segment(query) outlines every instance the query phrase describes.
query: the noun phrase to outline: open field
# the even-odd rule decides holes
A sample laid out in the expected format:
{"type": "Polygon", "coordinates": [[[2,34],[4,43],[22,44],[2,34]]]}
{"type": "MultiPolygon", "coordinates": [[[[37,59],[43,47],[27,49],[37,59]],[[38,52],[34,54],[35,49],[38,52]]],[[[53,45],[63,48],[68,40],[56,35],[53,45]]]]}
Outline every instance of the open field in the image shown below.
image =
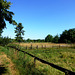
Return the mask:
{"type": "MultiPolygon", "coordinates": [[[[24,53],[20,52],[19,51],[18,56],[15,52],[14,49],[6,47],[6,48],[1,47],[1,51],[5,52],[8,56],[13,62],[15,64],[17,69],[19,70],[20,74],[21,75],[26,75],[24,74],[29,75],[47,75],[45,74],[50,75],[64,75],[66,74],[48,65],[42,63],[37,60],[36,61],[36,67],[34,67],[34,58],[33,58],[26,54],[24,57],[24,53]]],[[[35,50],[34,49],[30,50],[25,50],[24,46],[21,45],[22,49],[21,47],[21,50],[26,51],[29,53],[30,53],[40,58],[49,62],[57,65],[72,71],[75,72],[75,48],[70,48],[62,47],[64,48],[60,47],[61,48],[57,47],[59,48],[55,47],[47,49],[45,49],[43,50],[42,48],[35,50]]],[[[15,44],[14,46],[16,46],[15,44]]]]}
{"type": "Polygon", "coordinates": [[[75,45],[73,44],[68,44],[62,43],[64,44],[59,43],[61,44],[51,43],[15,43],[23,47],[31,48],[35,49],[36,48],[46,48],[59,47],[70,47],[75,45]]]}

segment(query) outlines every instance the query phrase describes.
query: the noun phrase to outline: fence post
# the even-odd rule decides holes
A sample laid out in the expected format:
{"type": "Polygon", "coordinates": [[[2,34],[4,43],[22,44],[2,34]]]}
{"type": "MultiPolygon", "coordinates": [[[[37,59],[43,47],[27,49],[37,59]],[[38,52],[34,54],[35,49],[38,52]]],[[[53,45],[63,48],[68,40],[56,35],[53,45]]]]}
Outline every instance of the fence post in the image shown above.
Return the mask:
{"type": "Polygon", "coordinates": [[[36,47],[38,50],[38,45],[36,47]]]}
{"type": "Polygon", "coordinates": [[[42,48],[43,50],[43,46],[42,44],[42,48]]]}
{"type": "Polygon", "coordinates": [[[31,50],[32,48],[32,43],[31,45],[31,50]]]}
{"type": "Polygon", "coordinates": [[[46,50],[46,46],[45,44],[45,48],[46,50]]]}
{"type": "Polygon", "coordinates": [[[34,56],[34,67],[36,67],[36,58],[34,56]]]}

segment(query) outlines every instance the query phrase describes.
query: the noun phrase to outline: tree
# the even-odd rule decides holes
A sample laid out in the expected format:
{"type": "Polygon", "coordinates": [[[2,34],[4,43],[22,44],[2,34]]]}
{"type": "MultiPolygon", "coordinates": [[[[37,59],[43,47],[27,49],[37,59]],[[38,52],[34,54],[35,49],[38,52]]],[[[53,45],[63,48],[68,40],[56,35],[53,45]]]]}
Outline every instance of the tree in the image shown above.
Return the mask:
{"type": "Polygon", "coordinates": [[[10,24],[17,25],[16,21],[12,19],[14,14],[13,12],[7,10],[10,8],[11,2],[7,2],[7,0],[0,0],[0,30],[4,29],[6,26],[5,20],[6,22],[7,20],[10,24]]]}
{"type": "Polygon", "coordinates": [[[53,39],[53,43],[58,43],[59,38],[57,34],[53,39]]]}
{"type": "Polygon", "coordinates": [[[71,29],[63,31],[63,32],[60,36],[59,42],[62,43],[75,43],[75,28],[74,28],[72,29],[71,29]]]}
{"type": "Polygon", "coordinates": [[[29,38],[25,41],[30,42],[31,42],[31,39],[29,38]]]}
{"type": "Polygon", "coordinates": [[[49,34],[50,35],[47,35],[46,39],[45,37],[45,42],[52,42],[53,38],[53,36],[49,34]]]}
{"type": "Polygon", "coordinates": [[[68,31],[67,30],[63,31],[63,32],[60,36],[59,42],[62,43],[67,43],[68,41],[68,31]]]}
{"type": "Polygon", "coordinates": [[[71,43],[75,43],[75,28],[71,29],[69,29],[68,32],[68,43],[70,40],[71,43]]]}
{"type": "Polygon", "coordinates": [[[16,40],[16,41],[20,42],[19,43],[23,41],[23,39],[22,34],[23,36],[25,31],[23,30],[24,26],[23,28],[22,23],[19,23],[15,29],[16,37],[15,36],[16,40]]]}

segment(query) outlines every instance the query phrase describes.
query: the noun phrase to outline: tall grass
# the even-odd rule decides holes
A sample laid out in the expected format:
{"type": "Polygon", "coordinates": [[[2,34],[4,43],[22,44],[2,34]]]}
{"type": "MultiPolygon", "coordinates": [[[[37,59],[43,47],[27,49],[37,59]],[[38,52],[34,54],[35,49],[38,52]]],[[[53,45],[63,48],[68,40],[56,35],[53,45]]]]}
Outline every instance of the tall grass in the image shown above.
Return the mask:
{"type": "Polygon", "coordinates": [[[1,46],[0,47],[0,52],[4,52],[13,62],[18,70],[19,70],[19,74],[22,75],[44,75],[36,69],[35,69],[33,61],[30,60],[34,58],[29,57],[31,56],[26,55],[24,59],[24,54],[21,52],[18,53],[18,56],[14,49],[6,47],[5,48],[1,46]]]}
{"type": "MultiPolygon", "coordinates": [[[[24,54],[22,52],[18,52],[18,54],[14,51],[16,50],[8,47],[3,48],[5,47],[0,47],[2,49],[0,51],[3,52],[5,52],[8,56],[15,64],[17,69],[19,70],[20,74],[21,75],[47,75],[45,74],[50,75],[64,75],[64,73],[48,65],[42,63],[37,60],[36,61],[36,67],[34,67],[34,59],[28,55],[26,54],[24,58],[24,54]]],[[[75,71],[75,49],[73,48],[53,48],[42,50],[44,49],[32,50],[25,50],[25,48],[23,47],[21,47],[21,50],[24,50],[38,57],[47,61],[51,63],[53,63],[60,66],[70,70],[73,71],[75,71]]]]}

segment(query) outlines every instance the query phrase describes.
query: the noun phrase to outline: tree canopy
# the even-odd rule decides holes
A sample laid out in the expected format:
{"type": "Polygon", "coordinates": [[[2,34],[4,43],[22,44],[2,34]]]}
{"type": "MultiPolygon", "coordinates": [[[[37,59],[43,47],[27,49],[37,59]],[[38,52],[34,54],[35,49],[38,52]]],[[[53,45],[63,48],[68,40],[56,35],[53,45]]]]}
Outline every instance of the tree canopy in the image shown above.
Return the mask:
{"type": "Polygon", "coordinates": [[[59,42],[64,43],[75,43],[75,28],[74,28],[72,29],[71,29],[63,31],[63,32],[60,36],[59,42]]]}
{"type": "Polygon", "coordinates": [[[53,36],[49,34],[49,35],[46,36],[45,41],[46,42],[52,42],[53,38],[53,36]]]}
{"type": "Polygon", "coordinates": [[[22,34],[23,36],[25,31],[23,29],[22,23],[19,23],[15,29],[16,37],[15,36],[16,40],[16,41],[20,42],[24,41],[23,40],[22,34]]]}
{"type": "Polygon", "coordinates": [[[57,34],[53,39],[53,43],[58,43],[59,39],[59,36],[57,34]]]}
{"type": "Polygon", "coordinates": [[[14,14],[14,13],[8,10],[10,8],[11,2],[7,2],[7,0],[0,0],[0,30],[4,29],[6,26],[5,20],[6,21],[7,21],[11,24],[16,25],[17,24],[15,20],[12,19],[14,14]]]}

